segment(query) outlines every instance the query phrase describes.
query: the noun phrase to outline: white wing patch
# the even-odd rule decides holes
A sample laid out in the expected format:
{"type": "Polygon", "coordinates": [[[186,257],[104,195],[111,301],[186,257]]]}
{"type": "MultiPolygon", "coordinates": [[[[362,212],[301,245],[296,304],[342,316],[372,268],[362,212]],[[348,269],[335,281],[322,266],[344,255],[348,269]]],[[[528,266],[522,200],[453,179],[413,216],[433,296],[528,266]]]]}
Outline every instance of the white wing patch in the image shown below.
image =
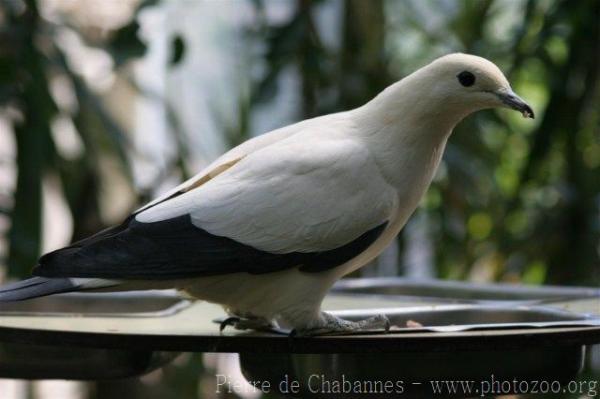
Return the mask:
{"type": "Polygon", "coordinates": [[[163,220],[190,213],[193,224],[213,234],[227,237],[258,249],[274,253],[311,252],[333,249],[348,243],[367,231],[387,221],[396,206],[396,195],[394,189],[383,180],[375,163],[367,149],[354,140],[317,138],[304,134],[291,137],[250,154],[214,178],[197,188],[140,213],[136,218],[142,223],[163,220]]]}

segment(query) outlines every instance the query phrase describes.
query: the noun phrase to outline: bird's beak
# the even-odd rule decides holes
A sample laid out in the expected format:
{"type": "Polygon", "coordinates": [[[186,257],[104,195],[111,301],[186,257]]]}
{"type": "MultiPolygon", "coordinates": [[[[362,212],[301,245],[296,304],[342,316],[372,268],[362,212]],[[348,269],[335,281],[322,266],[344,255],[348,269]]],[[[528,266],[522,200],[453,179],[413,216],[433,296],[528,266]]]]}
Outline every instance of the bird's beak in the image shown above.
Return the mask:
{"type": "Polygon", "coordinates": [[[518,111],[522,113],[523,117],[534,119],[534,113],[531,107],[521,98],[510,89],[501,89],[495,93],[505,106],[518,111]]]}

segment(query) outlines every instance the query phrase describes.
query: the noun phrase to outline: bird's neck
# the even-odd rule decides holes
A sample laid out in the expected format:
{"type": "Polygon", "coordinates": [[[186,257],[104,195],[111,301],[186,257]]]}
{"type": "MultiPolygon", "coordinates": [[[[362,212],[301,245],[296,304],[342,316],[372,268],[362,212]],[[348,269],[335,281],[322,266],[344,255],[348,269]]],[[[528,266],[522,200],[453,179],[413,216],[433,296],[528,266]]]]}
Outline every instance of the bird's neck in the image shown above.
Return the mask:
{"type": "Polygon", "coordinates": [[[471,109],[463,103],[456,100],[449,93],[443,92],[443,88],[435,84],[435,79],[427,76],[430,70],[424,69],[416,72],[388,87],[373,99],[362,107],[356,110],[367,123],[377,130],[382,131],[395,126],[400,129],[412,128],[409,130],[404,130],[400,133],[405,136],[414,136],[413,139],[423,138],[428,139],[433,138],[440,139],[448,135],[461,120],[477,109],[471,109]]]}
{"type": "Polygon", "coordinates": [[[364,106],[353,111],[361,137],[371,149],[386,179],[400,190],[406,190],[407,184],[415,188],[409,194],[419,199],[430,183],[442,157],[448,137],[457,123],[470,113],[429,94],[427,87],[417,87],[417,80],[410,76],[389,87],[364,106]]]}

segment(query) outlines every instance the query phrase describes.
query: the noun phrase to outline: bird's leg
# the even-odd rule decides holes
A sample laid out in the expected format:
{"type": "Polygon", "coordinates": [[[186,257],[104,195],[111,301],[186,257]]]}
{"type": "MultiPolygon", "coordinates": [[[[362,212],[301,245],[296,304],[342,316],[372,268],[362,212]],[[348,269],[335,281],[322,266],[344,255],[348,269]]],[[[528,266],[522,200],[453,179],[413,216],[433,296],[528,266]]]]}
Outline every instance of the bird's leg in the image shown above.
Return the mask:
{"type": "Polygon", "coordinates": [[[230,312],[231,316],[225,319],[220,322],[220,331],[222,332],[227,326],[231,326],[238,330],[247,330],[268,331],[272,331],[275,327],[272,322],[265,318],[256,316],[249,314],[238,315],[230,312]]]}
{"type": "Polygon", "coordinates": [[[321,316],[317,322],[304,328],[299,329],[295,329],[290,332],[290,336],[306,336],[346,334],[361,332],[371,332],[374,330],[383,330],[388,333],[390,326],[390,322],[387,316],[381,314],[365,319],[358,321],[353,321],[345,320],[325,312],[321,312],[321,316]]]}

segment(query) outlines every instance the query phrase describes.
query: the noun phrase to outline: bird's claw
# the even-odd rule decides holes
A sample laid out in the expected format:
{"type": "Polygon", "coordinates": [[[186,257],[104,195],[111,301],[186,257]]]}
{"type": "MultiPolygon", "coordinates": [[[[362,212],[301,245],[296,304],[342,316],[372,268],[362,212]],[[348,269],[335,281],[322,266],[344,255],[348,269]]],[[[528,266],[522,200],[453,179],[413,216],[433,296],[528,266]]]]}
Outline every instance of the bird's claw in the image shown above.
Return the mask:
{"type": "Polygon", "coordinates": [[[227,326],[234,326],[241,321],[241,318],[236,316],[230,316],[232,317],[228,317],[220,322],[219,327],[219,332],[223,332],[227,326]]]}
{"type": "Polygon", "coordinates": [[[272,331],[277,328],[269,321],[263,318],[258,317],[254,317],[248,318],[236,316],[231,316],[221,321],[215,319],[215,322],[219,323],[219,329],[221,333],[224,331],[227,326],[231,326],[238,330],[245,330],[268,331],[272,331]]]}
{"type": "Polygon", "coordinates": [[[320,335],[343,335],[372,332],[375,330],[383,329],[385,333],[389,333],[391,327],[391,323],[387,315],[381,314],[359,321],[350,321],[342,319],[327,313],[322,313],[323,319],[321,324],[312,327],[301,329],[295,329],[291,330],[288,336],[291,338],[298,337],[310,337],[320,335]]]}
{"type": "Polygon", "coordinates": [[[391,323],[389,319],[386,315],[382,314],[377,315],[372,317],[358,322],[356,322],[360,324],[366,329],[375,329],[379,327],[383,327],[384,331],[387,333],[389,333],[391,327],[391,323]]]}

